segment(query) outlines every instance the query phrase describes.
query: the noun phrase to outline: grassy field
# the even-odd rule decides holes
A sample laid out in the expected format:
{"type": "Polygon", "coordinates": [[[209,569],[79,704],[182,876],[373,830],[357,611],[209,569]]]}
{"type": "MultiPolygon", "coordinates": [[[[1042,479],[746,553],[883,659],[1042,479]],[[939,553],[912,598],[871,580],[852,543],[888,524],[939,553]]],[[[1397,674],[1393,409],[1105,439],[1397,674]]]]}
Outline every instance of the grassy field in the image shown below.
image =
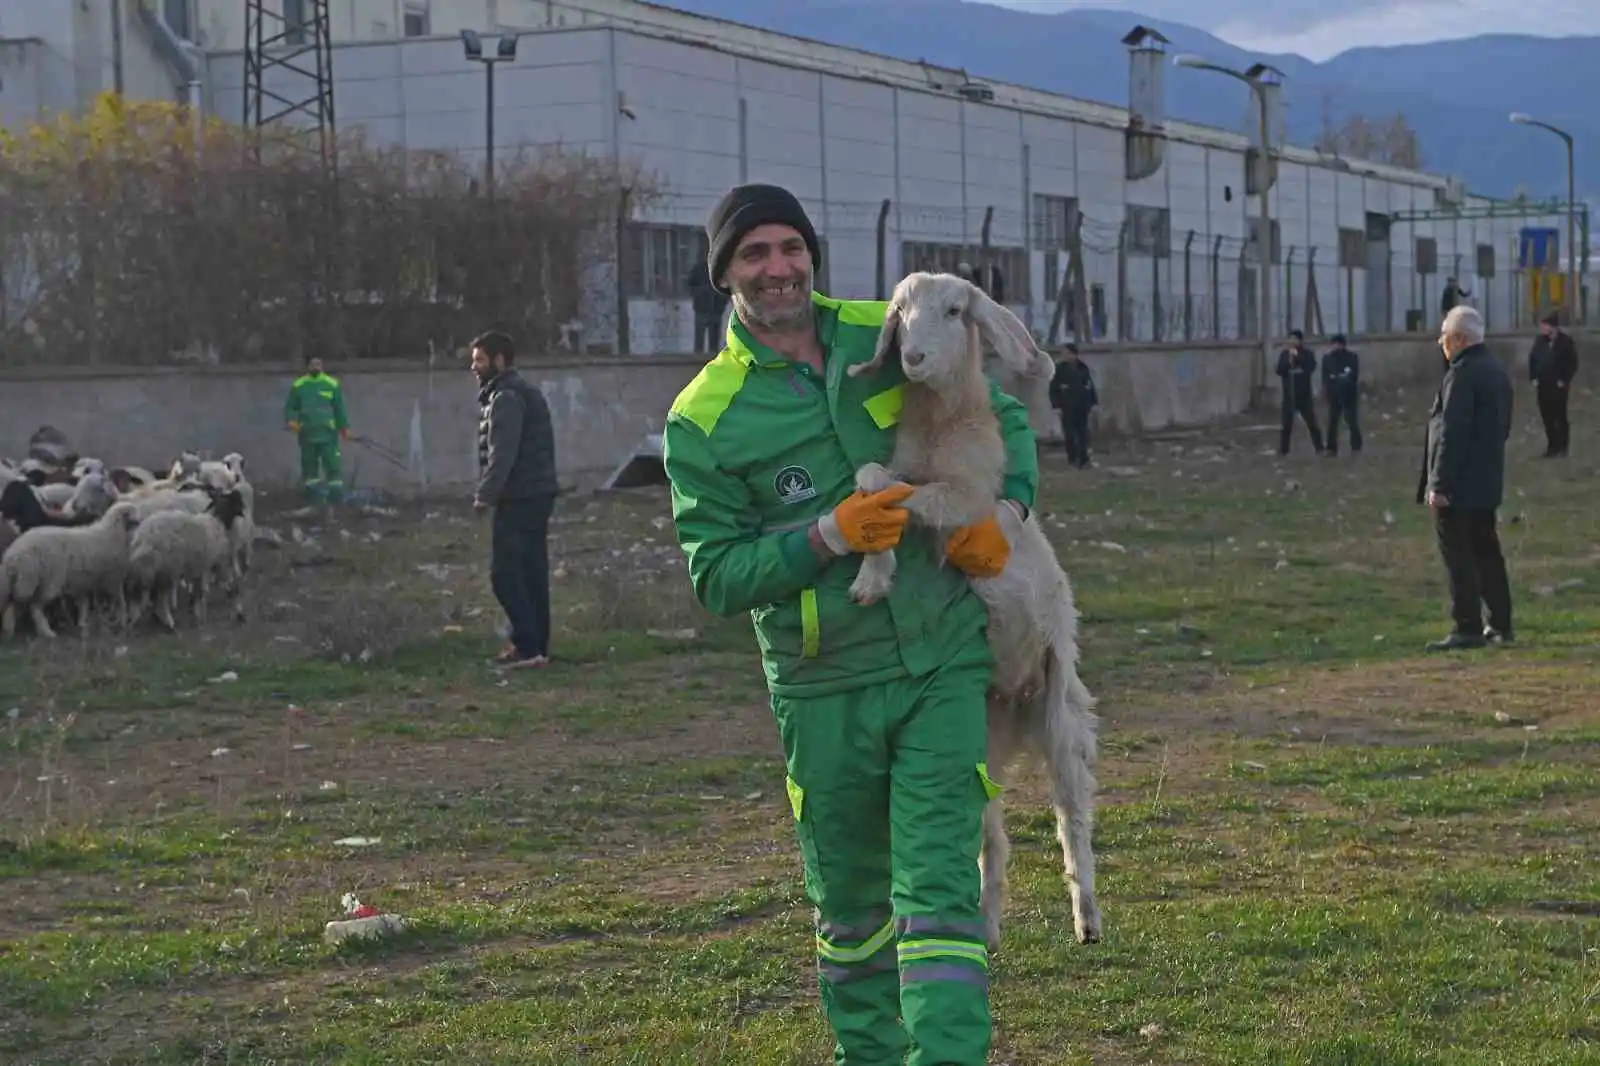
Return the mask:
{"type": "MultiPolygon", "coordinates": [[[[454,499],[346,515],[334,526],[263,500],[263,520],[285,543],[258,549],[248,621],[182,634],[0,649],[0,711],[9,711],[0,762],[0,1060],[7,1063],[808,1064],[829,1060],[782,770],[747,620],[707,618],[689,598],[661,490],[563,499],[555,529],[558,666],[501,679],[483,665],[496,646],[484,527],[454,499]],[[379,945],[328,947],[320,933],[348,891],[407,918],[411,931],[379,945]]],[[[1358,460],[1270,455],[1275,435],[1247,425],[1178,440],[1112,443],[1084,474],[1047,455],[1041,510],[1078,589],[1086,681],[1102,702],[1102,789],[1096,834],[1105,942],[1077,947],[1050,816],[1033,771],[1012,790],[1013,891],[1004,950],[995,960],[996,1064],[1376,1066],[1600,1063],[1600,533],[1591,395],[1578,395],[1575,459],[1539,463],[1530,412],[1515,441],[1504,532],[1522,644],[1440,659],[1420,650],[1447,628],[1443,575],[1424,512],[1413,504],[1421,396],[1366,411],[1369,448],[1358,460]]]]}

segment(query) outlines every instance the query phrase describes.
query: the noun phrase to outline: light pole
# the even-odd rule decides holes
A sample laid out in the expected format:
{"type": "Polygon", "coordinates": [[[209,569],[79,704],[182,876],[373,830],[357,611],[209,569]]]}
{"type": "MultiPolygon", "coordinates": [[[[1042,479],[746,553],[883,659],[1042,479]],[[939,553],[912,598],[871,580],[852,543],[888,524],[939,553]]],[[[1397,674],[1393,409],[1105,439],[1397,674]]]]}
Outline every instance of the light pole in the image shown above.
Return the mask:
{"type": "Polygon", "coordinates": [[[495,109],[494,76],[496,63],[515,61],[518,35],[513,33],[499,35],[495,54],[485,54],[481,34],[469,29],[462,29],[460,33],[467,60],[484,64],[486,75],[486,148],[485,181],[487,201],[492,205],[495,197],[494,158],[495,140],[495,109]]]}
{"type": "Polygon", "coordinates": [[[1272,322],[1270,273],[1273,249],[1268,193],[1273,182],[1271,167],[1271,142],[1269,89],[1276,87],[1282,74],[1274,68],[1259,63],[1242,72],[1214,63],[1194,54],[1180,54],[1174,58],[1175,66],[1192,69],[1213,71],[1243,82],[1250,88],[1258,104],[1260,155],[1258,258],[1259,266],[1259,321],[1261,353],[1261,371],[1264,376],[1271,366],[1272,322]]]}
{"type": "Polygon", "coordinates": [[[1579,287],[1578,274],[1578,252],[1576,240],[1575,167],[1573,137],[1564,130],[1536,119],[1527,114],[1518,112],[1508,116],[1512,123],[1537,127],[1555,134],[1565,142],[1567,157],[1567,253],[1568,259],[1566,304],[1569,312],[1569,322],[1574,323],[1587,318],[1579,287]]]}

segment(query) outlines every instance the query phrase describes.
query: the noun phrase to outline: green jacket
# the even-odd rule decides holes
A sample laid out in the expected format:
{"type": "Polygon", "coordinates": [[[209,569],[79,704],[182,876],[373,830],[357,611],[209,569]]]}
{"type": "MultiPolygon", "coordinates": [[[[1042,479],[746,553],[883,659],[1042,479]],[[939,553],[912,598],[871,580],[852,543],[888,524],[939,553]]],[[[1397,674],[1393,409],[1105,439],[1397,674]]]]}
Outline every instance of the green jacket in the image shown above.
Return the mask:
{"type": "Polygon", "coordinates": [[[300,426],[299,436],[303,438],[333,438],[349,427],[341,387],[338,380],[324,373],[303,375],[294,381],[289,392],[284,409],[284,422],[297,422],[300,426]]]}
{"type": "MultiPolygon", "coordinates": [[[[877,374],[851,378],[845,368],[871,359],[886,311],[885,302],[835,300],[814,293],[819,336],[828,352],[823,380],[810,368],[787,361],[755,341],[734,315],[724,348],[673,401],[663,430],[663,452],[678,540],[686,554],[689,576],[699,602],[718,616],[751,612],[770,692],[785,696],[816,696],[924,673],[955,660],[987,656],[987,611],[958,569],[939,565],[934,533],[911,526],[897,549],[898,570],[888,599],[864,608],[851,602],[848,591],[859,567],[860,555],[821,561],[809,546],[806,528],[853,492],[855,471],[867,462],[889,463],[905,380],[897,362],[888,361],[877,374]]],[[[1001,421],[1009,465],[1002,494],[1032,508],[1038,480],[1036,443],[1025,406],[990,383],[993,406],[1001,421]]]]}

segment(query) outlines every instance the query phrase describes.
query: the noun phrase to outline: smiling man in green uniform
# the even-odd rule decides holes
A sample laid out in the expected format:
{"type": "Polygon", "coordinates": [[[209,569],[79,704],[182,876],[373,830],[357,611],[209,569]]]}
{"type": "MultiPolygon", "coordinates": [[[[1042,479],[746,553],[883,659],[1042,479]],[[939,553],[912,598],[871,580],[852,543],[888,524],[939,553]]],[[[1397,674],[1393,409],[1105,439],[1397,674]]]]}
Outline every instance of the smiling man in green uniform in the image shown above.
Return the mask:
{"type": "MultiPolygon", "coordinates": [[[[978,865],[983,807],[996,790],[986,770],[986,693],[993,665],[986,641],[987,613],[967,577],[998,574],[1011,551],[993,516],[938,545],[928,531],[906,527],[905,485],[868,495],[853,490],[856,468],[891,457],[905,378],[893,359],[875,376],[850,377],[845,367],[871,359],[887,309],[883,302],[834,300],[811,290],[821,257],[813,227],[795,196],[773,185],[744,185],[729,191],[707,220],[709,275],[734,301],[725,347],[676,398],[665,423],[663,450],[677,532],[698,601],[720,616],[750,611],[786,758],[788,794],[803,858],[805,891],[816,908],[819,979],[840,1066],[983,1066],[992,1038],[978,865]],[[861,607],[848,596],[861,553],[896,549],[900,566],[889,597],[861,607]]],[[[1033,502],[1038,477],[1036,442],[1023,405],[990,385],[1009,460],[1003,496],[1024,516],[1033,502]]]]}
{"type": "Polygon", "coordinates": [[[340,382],[326,373],[320,358],[314,356],[307,359],[306,373],[293,382],[285,403],[284,418],[287,428],[297,435],[300,450],[302,489],[312,501],[341,502],[343,491],[340,440],[349,436],[348,421],[340,382]]]}

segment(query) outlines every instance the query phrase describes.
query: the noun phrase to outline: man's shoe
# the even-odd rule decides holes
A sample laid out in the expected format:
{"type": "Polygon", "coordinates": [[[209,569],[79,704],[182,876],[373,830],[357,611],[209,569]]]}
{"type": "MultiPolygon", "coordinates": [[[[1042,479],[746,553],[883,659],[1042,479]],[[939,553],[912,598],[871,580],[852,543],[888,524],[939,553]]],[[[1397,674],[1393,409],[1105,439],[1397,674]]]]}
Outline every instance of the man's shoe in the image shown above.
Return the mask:
{"type": "Polygon", "coordinates": [[[1487,646],[1488,640],[1481,634],[1472,634],[1452,633],[1442,640],[1431,642],[1425,647],[1427,651],[1434,652],[1479,649],[1487,646]]]}
{"type": "Polygon", "coordinates": [[[1483,634],[1486,641],[1491,644],[1502,645],[1510,645],[1515,643],[1514,633],[1509,629],[1503,631],[1490,627],[1486,627],[1483,634]]]}
{"type": "Polygon", "coordinates": [[[489,666],[504,666],[516,660],[520,657],[515,645],[508,641],[496,655],[489,660],[489,666]]]}
{"type": "Polygon", "coordinates": [[[543,668],[549,664],[549,658],[544,655],[532,655],[530,656],[518,656],[504,665],[503,669],[510,670],[543,668]]]}

